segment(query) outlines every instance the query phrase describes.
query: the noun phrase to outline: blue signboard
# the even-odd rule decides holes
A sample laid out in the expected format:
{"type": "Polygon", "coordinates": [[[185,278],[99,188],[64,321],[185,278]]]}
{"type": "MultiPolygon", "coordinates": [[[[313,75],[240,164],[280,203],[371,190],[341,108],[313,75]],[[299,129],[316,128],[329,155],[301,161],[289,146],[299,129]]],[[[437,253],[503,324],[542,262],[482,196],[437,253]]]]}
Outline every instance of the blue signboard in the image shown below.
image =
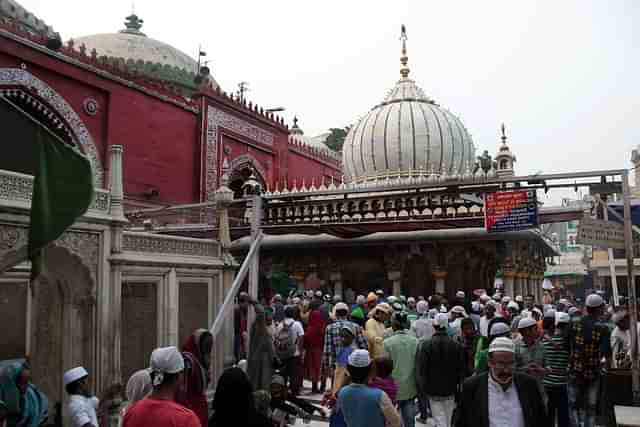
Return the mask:
{"type": "Polygon", "coordinates": [[[485,193],[485,228],[489,233],[515,231],[523,230],[538,227],[538,208],[535,190],[516,190],[510,191],[485,193]]]}

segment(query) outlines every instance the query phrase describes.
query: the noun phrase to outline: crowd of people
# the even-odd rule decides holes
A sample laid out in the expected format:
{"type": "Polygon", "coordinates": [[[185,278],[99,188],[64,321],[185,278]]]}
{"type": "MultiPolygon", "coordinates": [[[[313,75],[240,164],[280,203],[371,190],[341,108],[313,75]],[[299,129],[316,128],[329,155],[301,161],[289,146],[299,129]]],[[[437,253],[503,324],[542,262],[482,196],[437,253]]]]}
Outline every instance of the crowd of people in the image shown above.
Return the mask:
{"type": "MultiPolygon", "coordinates": [[[[440,295],[425,297],[386,296],[381,290],[364,295],[329,296],[317,291],[275,297],[260,303],[241,292],[234,312],[236,365],[225,370],[216,382],[212,404],[208,405],[206,393],[211,384],[211,354],[214,341],[208,330],[197,329],[180,348],[164,347],[152,351],[149,367],[132,374],[125,387],[126,402],[120,406],[115,422],[122,427],[158,426],[191,427],[239,425],[257,427],[285,426],[297,417],[308,418],[313,414],[326,418],[332,427],[414,426],[418,423],[440,427],[564,426],[593,427],[601,391],[600,385],[604,367],[629,368],[631,359],[630,317],[624,307],[609,308],[600,293],[589,294],[582,305],[565,299],[538,305],[532,295],[514,297],[477,291],[470,296],[459,290],[450,301],[440,295]],[[307,394],[322,394],[322,406],[305,398],[307,394]],[[249,325],[250,305],[256,319],[249,325]],[[304,379],[310,385],[308,392],[303,387],[304,379]]],[[[47,420],[48,399],[31,381],[29,360],[17,360],[0,363],[0,426],[42,426],[47,420]]],[[[74,427],[100,427],[114,424],[104,403],[89,392],[90,374],[83,366],[64,372],[63,381],[67,396],[66,413],[74,427]]]]}
{"type": "MultiPolygon", "coordinates": [[[[262,387],[251,374],[259,365],[261,373],[280,371],[291,396],[299,396],[304,378],[311,384],[310,394],[324,392],[324,404],[331,408],[330,425],[335,426],[401,425],[411,427],[418,423],[439,426],[555,426],[594,427],[601,389],[601,379],[605,368],[628,368],[631,362],[630,316],[623,307],[608,307],[601,293],[589,294],[583,303],[561,299],[554,301],[548,293],[540,303],[531,295],[513,297],[496,292],[491,295],[478,289],[470,296],[459,290],[450,301],[441,295],[422,297],[387,296],[379,290],[363,295],[330,296],[318,291],[294,294],[286,298],[276,295],[259,307],[265,318],[261,342],[272,340],[274,351],[248,356],[249,378],[256,390],[262,387]]],[[[247,333],[241,327],[248,305],[256,303],[243,293],[236,311],[237,358],[244,359],[247,333]]],[[[252,329],[250,342],[256,338],[252,329]]]]}

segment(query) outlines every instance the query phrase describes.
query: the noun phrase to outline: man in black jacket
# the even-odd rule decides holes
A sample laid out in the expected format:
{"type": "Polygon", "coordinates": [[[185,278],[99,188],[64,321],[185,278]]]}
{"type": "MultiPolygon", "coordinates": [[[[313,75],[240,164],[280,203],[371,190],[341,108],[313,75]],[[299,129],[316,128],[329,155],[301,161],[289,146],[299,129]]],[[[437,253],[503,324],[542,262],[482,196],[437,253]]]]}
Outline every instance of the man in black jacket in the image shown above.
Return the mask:
{"type": "Polygon", "coordinates": [[[551,427],[542,396],[536,380],[524,373],[514,372],[515,358],[515,347],[511,339],[503,337],[494,339],[489,348],[489,372],[471,377],[465,381],[459,406],[455,415],[455,427],[551,427]]]}
{"type": "Polygon", "coordinates": [[[449,427],[455,406],[455,398],[465,374],[465,359],[463,347],[448,336],[447,332],[449,317],[447,313],[441,313],[436,316],[434,324],[435,333],[431,339],[421,344],[416,359],[416,383],[421,396],[429,399],[432,415],[438,427],[449,427]]]}

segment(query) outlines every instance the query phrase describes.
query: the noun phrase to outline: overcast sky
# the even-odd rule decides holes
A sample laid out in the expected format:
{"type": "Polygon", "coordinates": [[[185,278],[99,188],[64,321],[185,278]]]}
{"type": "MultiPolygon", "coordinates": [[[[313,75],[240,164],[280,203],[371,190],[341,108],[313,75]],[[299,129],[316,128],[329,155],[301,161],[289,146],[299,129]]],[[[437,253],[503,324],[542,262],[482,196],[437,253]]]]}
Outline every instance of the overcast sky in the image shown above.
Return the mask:
{"type": "MultiPolygon", "coordinates": [[[[269,1],[135,0],[135,11],[145,22],[142,30],[149,36],[168,43],[195,57],[200,43],[208,54],[213,75],[225,91],[237,90],[237,82],[249,81],[248,97],[266,107],[285,107],[287,120],[297,115],[307,136],[351,124],[382,99],[399,78],[400,24],[407,24],[409,64],[412,78],[437,102],[459,116],[472,135],[480,155],[484,148],[494,154],[499,144],[499,123],[505,122],[511,146],[518,158],[517,173],[553,172],[630,167],[630,150],[639,143],[640,65],[640,41],[637,24],[640,20],[640,1],[628,0],[470,1],[351,0],[299,1],[281,0],[269,1]]],[[[18,0],[28,9],[59,31],[64,39],[120,30],[132,7],[131,0],[18,0]]]]}

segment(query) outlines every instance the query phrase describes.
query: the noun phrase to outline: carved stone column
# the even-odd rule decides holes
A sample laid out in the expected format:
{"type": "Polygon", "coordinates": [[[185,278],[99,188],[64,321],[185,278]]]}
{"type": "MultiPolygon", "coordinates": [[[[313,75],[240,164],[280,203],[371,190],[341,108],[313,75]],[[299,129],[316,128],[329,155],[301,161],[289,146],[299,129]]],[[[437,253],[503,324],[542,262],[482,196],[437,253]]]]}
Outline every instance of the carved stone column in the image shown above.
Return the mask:
{"type": "Polygon", "coordinates": [[[400,271],[389,271],[387,274],[388,278],[392,283],[392,289],[393,295],[398,296],[402,294],[401,284],[402,276],[402,272],[400,271]]]}
{"type": "Polygon", "coordinates": [[[343,295],[343,289],[341,272],[332,272],[329,274],[329,278],[334,288],[334,295],[338,295],[342,297],[343,295]]]}
{"type": "Polygon", "coordinates": [[[167,275],[166,283],[167,287],[167,301],[166,314],[167,324],[165,342],[170,345],[179,347],[181,343],[178,342],[179,318],[179,305],[178,307],[179,292],[176,269],[172,267],[167,275]]]}
{"type": "MultiPolygon", "coordinates": [[[[215,193],[216,208],[218,216],[218,232],[217,239],[220,245],[219,253],[223,261],[223,265],[222,270],[219,276],[219,289],[216,293],[221,304],[225,297],[232,287],[237,263],[229,251],[231,243],[230,234],[228,209],[230,204],[233,200],[233,191],[227,186],[228,182],[228,163],[225,157],[223,165],[223,173],[221,185],[215,193]]],[[[234,337],[233,316],[229,316],[225,320],[222,330],[216,338],[215,336],[216,357],[214,357],[212,368],[213,381],[214,385],[226,366],[231,366],[234,362],[234,354],[233,349],[234,337]]]]}
{"type": "Polygon", "coordinates": [[[445,295],[446,291],[446,280],[448,273],[447,271],[438,268],[433,270],[432,273],[435,283],[435,289],[436,293],[440,294],[445,295]]]}
{"type": "Polygon", "coordinates": [[[520,285],[520,292],[517,294],[525,296],[529,294],[530,294],[530,292],[528,280],[528,273],[524,272],[520,272],[516,274],[520,285]]]}
{"type": "Polygon", "coordinates": [[[504,293],[509,296],[514,297],[521,294],[517,292],[515,285],[515,279],[516,273],[511,269],[505,269],[503,274],[504,286],[504,293]]]}
{"type": "Polygon", "coordinates": [[[110,152],[111,156],[110,163],[110,203],[110,215],[117,220],[125,220],[123,203],[124,195],[123,186],[122,157],[123,149],[121,145],[112,145],[110,152]]]}
{"type": "Polygon", "coordinates": [[[407,255],[406,251],[401,248],[392,245],[384,254],[384,260],[388,278],[392,283],[392,294],[398,296],[402,293],[401,285],[402,273],[407,255]]]}

